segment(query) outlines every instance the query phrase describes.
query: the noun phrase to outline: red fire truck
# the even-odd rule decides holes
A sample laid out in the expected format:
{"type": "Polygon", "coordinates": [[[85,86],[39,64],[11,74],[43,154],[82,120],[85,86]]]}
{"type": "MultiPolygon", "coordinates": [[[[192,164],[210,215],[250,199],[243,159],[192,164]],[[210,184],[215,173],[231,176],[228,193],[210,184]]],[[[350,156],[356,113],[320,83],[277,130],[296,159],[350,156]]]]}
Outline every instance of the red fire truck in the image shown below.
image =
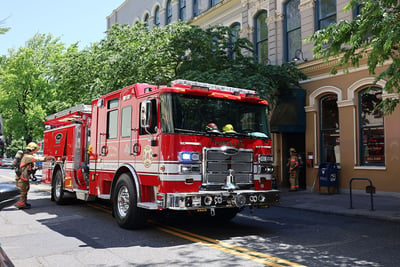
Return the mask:
{"type": "Polygon", "coordinates": [[[92,101],[92,106],[80,105],[46,117],[46,129],[44,133],[44,154],[54,156],[56,161],[43,163],[43,182],[51,185],[52,199],[58,204],[63,204],[70,195],[87,202],[98,198],[111,200],[113,215],[120,226],[124,228],[139,228],[145,221],[150,210],[168,210],[201,212],[224,219],[231,219],[244,207],[266,207],[279,202],[280,192],[272,188],[273,176],[273,157],[271,153],[271,141],[268,120],[268,103],[256,95],[255,91],[184,80],[175,80],[168,86],[163,86],[138,83],[110,93],[92,101]]]}

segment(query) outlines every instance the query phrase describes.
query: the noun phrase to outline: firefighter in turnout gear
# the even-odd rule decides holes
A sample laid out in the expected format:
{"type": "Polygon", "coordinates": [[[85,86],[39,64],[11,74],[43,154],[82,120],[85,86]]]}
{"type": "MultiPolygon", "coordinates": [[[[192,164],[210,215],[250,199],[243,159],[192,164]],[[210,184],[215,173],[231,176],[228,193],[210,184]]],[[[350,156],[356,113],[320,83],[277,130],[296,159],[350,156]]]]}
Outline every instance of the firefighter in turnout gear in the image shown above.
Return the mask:
{"type": "Polygon", "coordinates": [[[27,195],[30,188],[29,178],[30,176],[30,172],[35,166],[35,162],[41,162],[51,160],[55,158],[50,156],[45,157],[39,156],[33,154],[39,150],[39,146],[36,143],[32,142],[26,146],[26,152],[23,156],[21,160],[20,167],[22,174],[18,177],[16,177],[17,182],[16,185],[20,189],[21,195],[19,200],[17,203],[17,209],[28,209],[32,206],[27,202],[27,195]]]}
{"type": "Polygon", "coordinates": [[[299,177],[299,158],[294,148],[290,148],[290,156],[287,165],[289,168],[289,175],[290,187],[290,191],[297,191],[299,188],[298,175],[299,177]]]}

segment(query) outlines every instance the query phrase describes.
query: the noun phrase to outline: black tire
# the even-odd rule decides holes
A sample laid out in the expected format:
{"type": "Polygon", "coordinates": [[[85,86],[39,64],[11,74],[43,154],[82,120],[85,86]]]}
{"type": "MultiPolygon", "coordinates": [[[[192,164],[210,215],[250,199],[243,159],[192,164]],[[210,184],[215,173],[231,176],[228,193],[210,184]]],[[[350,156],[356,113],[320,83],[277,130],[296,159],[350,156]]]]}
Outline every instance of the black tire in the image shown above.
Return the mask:
{"type": "Polygon", "coordinates": [[[53,180],[52,185],[51,193],[52,193],[51,197],[56,203],[60,205],[65,204],[66,201],[64,195],[64,189],[63,176],[61,171],[57,171],[55,175],[53,180]]]}
{"type": "Polygon", "coordinates": [[[221,208],[219,209],[215,209],[215,215],[211,217],[215,219],[213,220],[224,222],[232,220],[237,214],[239,211],[240,213],[240,209],[236,208],[221,208]]]}
{"type": "Polygon", "coordinates": [[[147,218],[145,210],[137,207],[137,194],[135,185],[132,178],[129,174],[123,173],[118,179],[115,186],[113,193],[113,213],[117,222],[120,227],[127,229],[137,229],[143,227],[147,218]]]}

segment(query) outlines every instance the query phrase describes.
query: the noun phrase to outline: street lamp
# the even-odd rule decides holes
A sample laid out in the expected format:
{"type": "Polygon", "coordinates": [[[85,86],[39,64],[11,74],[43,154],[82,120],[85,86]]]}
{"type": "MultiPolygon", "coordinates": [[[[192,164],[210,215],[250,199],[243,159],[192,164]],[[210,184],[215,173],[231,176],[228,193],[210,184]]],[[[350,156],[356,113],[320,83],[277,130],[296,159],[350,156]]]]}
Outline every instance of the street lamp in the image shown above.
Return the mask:
{"type": "Polygon", "coordinates": [[[297,62],[301,60],[304,62],[308,61],[306,57],[305,59],[303,56],[303,53],[301,49],[298,49],[295,51],[295,55],[293,59],[291,59],[295,62],[297,62]]]}

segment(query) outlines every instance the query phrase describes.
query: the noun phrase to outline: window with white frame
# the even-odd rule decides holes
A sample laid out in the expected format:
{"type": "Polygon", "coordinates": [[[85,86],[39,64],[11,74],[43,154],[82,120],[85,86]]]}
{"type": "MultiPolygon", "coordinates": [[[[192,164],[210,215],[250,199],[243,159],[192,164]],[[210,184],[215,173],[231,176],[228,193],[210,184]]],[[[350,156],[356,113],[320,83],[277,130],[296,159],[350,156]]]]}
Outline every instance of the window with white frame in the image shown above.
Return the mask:
{"type": "Polygon", "coordinates": [[[301,21],[300,12],[299,8],[300,0],[289,0],[285,5],[285,53],[286,61],[292,61],[296,56],[296,50],[301,50],[302,46],[301,35],[301,21]]]}
{"type": "Polygon", "coordinates": [[[360,161],[360,165],[379,166],[383,166],[385,163],[385,153],[384,118],[382,109],[378,107],[382,100],[382,89],[375,86],[374,88],[361,90],[358,94],[359,125],[360,137],[359,145],[360,161]]]}
{"type": "Polygon", "coordinates": [[[315,8],[316,12],[316,30],[326,29],[329,25],[336,22],[336,0],[317,0],[315,8]]]}
{"type": "Polygon", "coordinates": [[[267,18],[267,11],[263,10],[256,15],[255,20],[255,24],[254,22],[255,28],[254,36],[255,52],[259,63],[269,64],[268,63],[268,28],[266,20],[267,18]]]}

